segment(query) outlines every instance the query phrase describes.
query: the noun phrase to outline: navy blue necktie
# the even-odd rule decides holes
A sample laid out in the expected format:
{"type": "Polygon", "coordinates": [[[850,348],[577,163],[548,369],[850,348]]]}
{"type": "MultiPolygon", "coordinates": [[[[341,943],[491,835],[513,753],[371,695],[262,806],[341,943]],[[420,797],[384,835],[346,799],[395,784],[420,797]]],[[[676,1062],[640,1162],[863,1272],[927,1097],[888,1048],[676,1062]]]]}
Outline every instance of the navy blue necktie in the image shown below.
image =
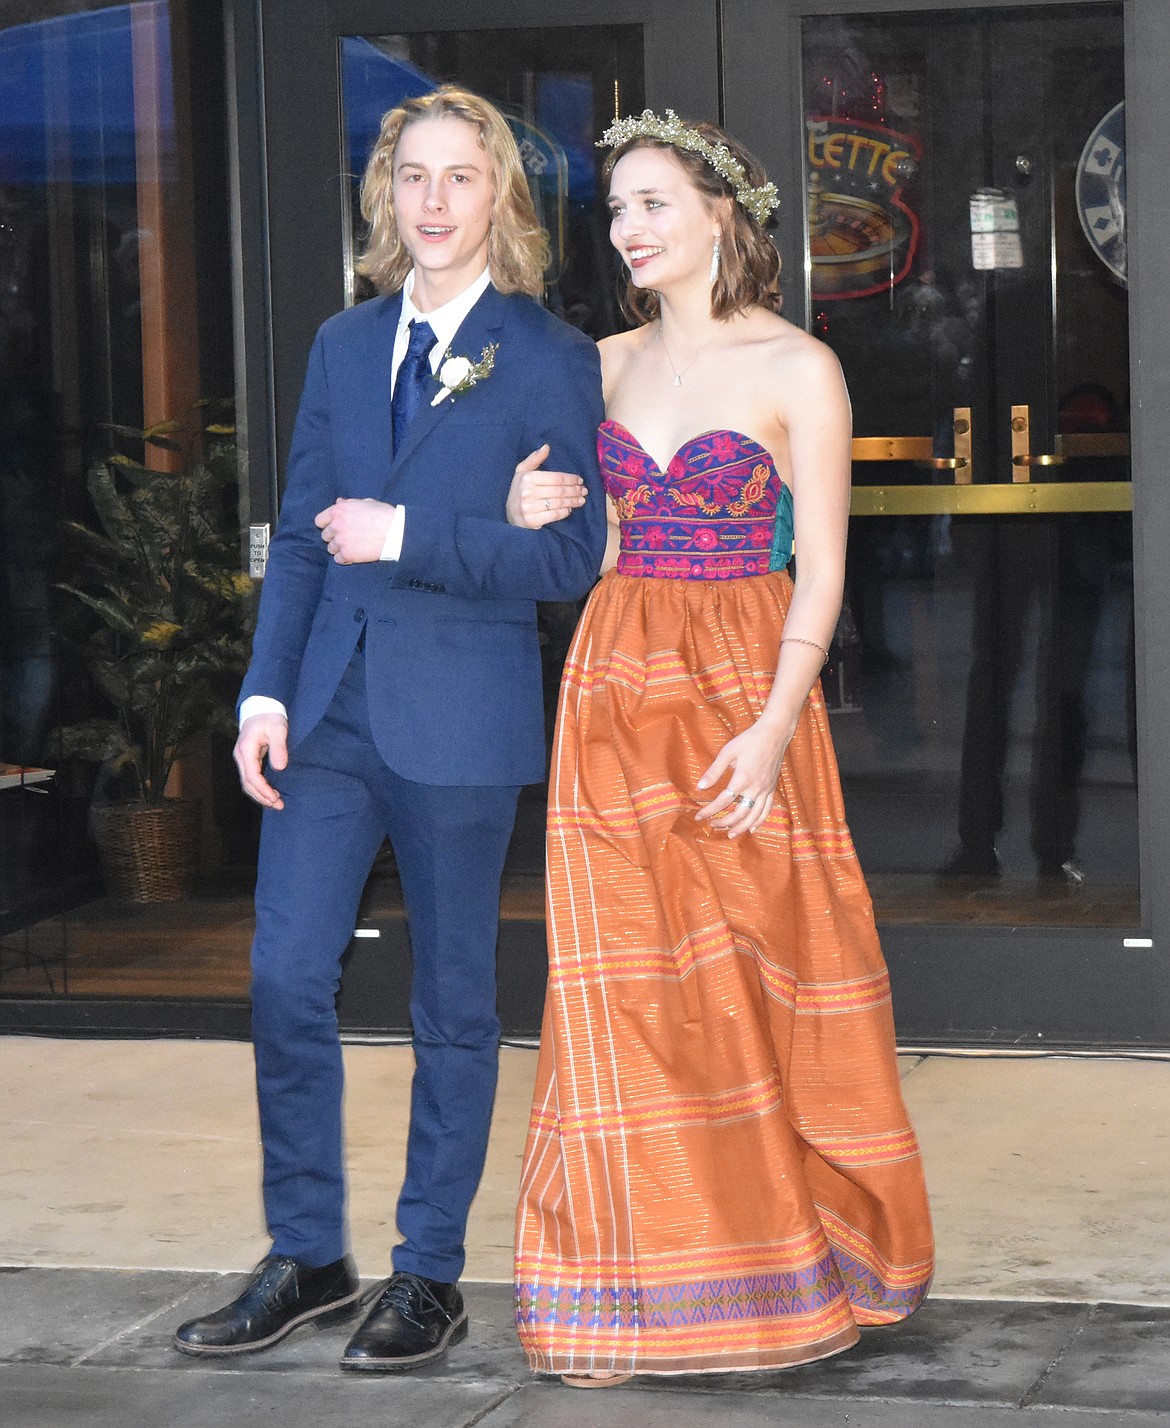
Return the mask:
{"type": "Polygon", "coordinates": [[[437,340],[429,324],[414,318],[410,323],[408,348],[395,378],[392,399],[392,425],[394,452],[400,449],[410,425],[429,394],[439,390],[434,384],[428,360],[429,355],[437,340]]]}

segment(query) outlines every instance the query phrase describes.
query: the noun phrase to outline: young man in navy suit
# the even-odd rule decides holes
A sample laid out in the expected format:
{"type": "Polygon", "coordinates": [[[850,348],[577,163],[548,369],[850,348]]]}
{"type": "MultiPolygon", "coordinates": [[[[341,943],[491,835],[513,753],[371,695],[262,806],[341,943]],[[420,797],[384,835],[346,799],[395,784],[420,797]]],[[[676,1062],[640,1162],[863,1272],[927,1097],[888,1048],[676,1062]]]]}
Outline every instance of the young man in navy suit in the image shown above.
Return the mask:
{"type": "Polygon", "coordinates": [[[393,1274],[344,1352],[342,1367],[394,1372],[432,1361],[468,1332],[459,1281],[467,1213],[482,1172],[498,1068],[495,963],[500,879],[521,785],[543,779],[545,748],[535,601],[579,599],[597,575],[605,543],[605,515],[596,461],[596,430],[604,412],[595,346],[538,306],[548,242],[535,217],[516,145],[500,113],[476,96],[448,86],[388,113],[364,179],[363,206],[372,234],[362,267],[384,295],[333,317],[321,327],[311,352],[241,705],[236,759],[245,791],[265,808],[257,882],[252,1001],[270,1252],[231,1305],[179,1327],[175,1347],[204,1356],[264,1349],[304,1322],[354,1314],[360,1290],[347,1244],[342,1138],[342,1062],[334,999],[364,884],[382,838],[390,837],[403,882],[414,961],[411,1006],[416,1063],[393,1274]],[[559,504],[540,531],[508,525],[504,511],[516,464],[530,454],[585,477],[588,495],[559,504]]]}

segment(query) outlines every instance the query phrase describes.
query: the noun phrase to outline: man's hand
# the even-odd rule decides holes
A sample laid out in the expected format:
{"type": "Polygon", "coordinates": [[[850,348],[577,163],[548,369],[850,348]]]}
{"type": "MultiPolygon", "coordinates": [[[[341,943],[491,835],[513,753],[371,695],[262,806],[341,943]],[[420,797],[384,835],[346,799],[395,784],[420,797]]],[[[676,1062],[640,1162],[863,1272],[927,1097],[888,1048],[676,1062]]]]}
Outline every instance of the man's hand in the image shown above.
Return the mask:
{"type": "Polygon", "coordinates": [[[377,562],[381,557],[395,509],[393,505],[367,498],[359,499],[341,498],[314,518],[330,553],[338,564],[377,562]]]}
{"type": "Polygon", "coordinates": [[[238,768],[243,791],[258,804],[278,810],[283,809],[284,804],[279,791],[264,778],[263,765],[266,756],[271,770],[282,771],[288,764],[287,740],[288,722],[284,716],[272,713],[258,713],[246,719],[241,726],[233,755],[238,768]]]}

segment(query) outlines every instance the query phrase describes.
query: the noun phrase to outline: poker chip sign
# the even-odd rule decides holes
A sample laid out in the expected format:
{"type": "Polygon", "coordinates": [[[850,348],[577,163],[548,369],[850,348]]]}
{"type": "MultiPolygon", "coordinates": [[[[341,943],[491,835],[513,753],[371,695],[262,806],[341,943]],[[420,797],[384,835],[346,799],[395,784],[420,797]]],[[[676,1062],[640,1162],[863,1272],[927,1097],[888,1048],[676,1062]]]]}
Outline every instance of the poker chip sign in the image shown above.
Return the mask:
{"type": "Polygon", "coordinates": [[[1109,270],[1123,285],[1127,284],[1125,141],[1124,100],[1112,108],[1097,125],[1085,146],[1077,166],[1076,183],[1077,210],[1081,225],[1090,246],[1109,270]]]}

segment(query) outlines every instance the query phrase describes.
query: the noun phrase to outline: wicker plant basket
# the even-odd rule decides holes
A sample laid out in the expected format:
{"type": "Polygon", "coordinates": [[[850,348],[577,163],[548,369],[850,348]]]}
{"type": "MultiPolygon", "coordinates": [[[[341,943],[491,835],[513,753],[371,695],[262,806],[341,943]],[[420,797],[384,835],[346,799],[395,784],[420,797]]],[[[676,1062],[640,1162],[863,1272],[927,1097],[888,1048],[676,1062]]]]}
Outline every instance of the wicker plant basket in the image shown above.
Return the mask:
{"type": "Polygon", "coordinates": [[[108,895],[117,900],[146,903],[179,901],[192,893],[199,863],[200,806],[198,799],[168,799],[160,804],[133,803],[100,805],[92,808],[92,828],[108,895]]]}

